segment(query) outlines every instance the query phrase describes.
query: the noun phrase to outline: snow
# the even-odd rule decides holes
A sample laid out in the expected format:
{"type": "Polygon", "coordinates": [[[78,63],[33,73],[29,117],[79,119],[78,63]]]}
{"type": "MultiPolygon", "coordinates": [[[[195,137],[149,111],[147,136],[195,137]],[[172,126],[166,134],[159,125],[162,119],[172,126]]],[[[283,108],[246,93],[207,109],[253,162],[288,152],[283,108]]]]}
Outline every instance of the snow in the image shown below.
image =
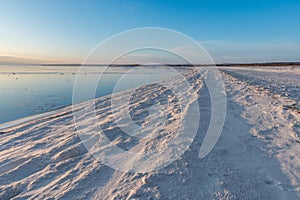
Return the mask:
{"type": "MultiPolygon", "coordinates": [[[[195,137],[192,142],[182,155],[168,165],[158,170],[143,173],[119,171],[105,165],[102,161],[95,159],[85,147],[76,130],[71,106],[49,114],[13,123],[8,126],[0,127],[0,199],[300,199],[300,161],[299,157],[300,139],[299,91],[300,75],[299,68],[291,67],[258,67],[248,68],[220,67],[227,94],[227,107],[226,120],[221,136],[212,151],[205,158],[199,159],[199,151],[206,133],[211,115],[209,96],[207,88],[199,75],[194,72],[188,75],[194,83],[194,89],[182,91],[176,95],[189,97],[190,102],[184,102],[188,105],[196,100],[200,107],[201,115],[198,128],[195,137]]],[[[138,90],[136,99],[131,100],[132,116],[138,125],[145,126],[151,123],[151,129],[146,129],[148,134],[155,132],[155,138],[123,136],[114,122],[113,113],[124,114],[125,106],[121,104],[113,110],[109,109],[110,105],[110,99],[108,95],[94,100],[97,116],[99,120],[98,124],[94,124],[89,119],[89,114],[83,115],[79,125],[87,132],[100,125],[113,145],[136,152],[145,152],[158,150],[169,144],[173,137],[172,133],[180,128],[180,119],[189,113],[182,110],[176,110],[175,98],[169,97],[170,104],[166,104],[162,107],[149,107],[152,99],[162,102],[166,99],[163,93],[167,91],[162,87],[155,85],[145,85],[138,90]],[[161,127],[160,121],[167,118],[168,122],[167,126],[161,127]],[[147,117],[150,112],[151,118],[150,122],[147,117]]],[[[90,106],[89,102],[79,104],[75,108],[82,112],[90,106]]],[[[132,92],[132,89],[118,93],[120,100],[123,96],[132,92]]],[[[145,161],[143,157],[136,157],[137,162],[145,161]]],[[[180,79],[170,79],[175,83],[180,83],[180,79]]],[[[129,163],[126,167],[130,167],[133,163],[129,163]]]]}

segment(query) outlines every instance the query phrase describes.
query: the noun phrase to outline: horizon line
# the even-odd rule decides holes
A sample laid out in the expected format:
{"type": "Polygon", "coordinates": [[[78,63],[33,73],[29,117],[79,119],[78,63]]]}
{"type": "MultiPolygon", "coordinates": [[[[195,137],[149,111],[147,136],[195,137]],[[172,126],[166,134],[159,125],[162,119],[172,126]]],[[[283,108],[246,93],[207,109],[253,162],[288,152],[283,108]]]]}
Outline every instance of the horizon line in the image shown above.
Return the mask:
{"type": "Polygon", "coordinates": [[[13,66],[21,65],[26,66],[77,66],[222,66],[243,65],[248,65],[246,66],[255,65],[269,66],[280,65],[300,65],[300,61],[284,61],[274,62],[270,61],[272,62],[234,62],[232,63],[228,62],[224,63],[208,64],[198,64],[174,63],[164,63],[160,64],[160,63],[155,64],[151,64],[131,63],[115,64],[95,63],[90,64],[72,63],[42,63],[38,64],[22,63],[0,63],[0,65],[13,66]]]}

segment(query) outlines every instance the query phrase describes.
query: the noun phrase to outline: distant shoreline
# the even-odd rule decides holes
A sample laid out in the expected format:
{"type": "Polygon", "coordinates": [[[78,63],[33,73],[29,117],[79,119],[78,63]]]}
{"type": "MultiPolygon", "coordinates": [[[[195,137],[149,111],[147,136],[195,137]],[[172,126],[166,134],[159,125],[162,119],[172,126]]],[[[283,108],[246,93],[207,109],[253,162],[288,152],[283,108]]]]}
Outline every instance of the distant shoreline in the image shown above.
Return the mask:
{"type": "Polygon", "coordinates": [[[213,65],[211,64],[196,64],[192,65],[186,64],[151,64],[147,65],[141,64],[98,64],[40,64],[40,66],[94,66],[103,67],[107,66],[116,67],[123,67],[128,66],[132,67],[137,66],[135,67],[144,66],[160,66],[179,67],[183,67],[202,66],[296,66],[300,65],[300,62],[267,62],[263,63],[222,63],[213,65]]]}
{"type": "Polygon", "coordinates": [[[82,66],[99,67],[108,67],[106,66],[113,67],[145,67],[149,66],[154,67],[166,66],[171,67],[211,67],[215,66],[218,67],[252,67],[271,66],[269,67],[276,66],[300,66],[300,62],[264,62],[262,63],[228,63],[208,64],[157,64],[87,64],[71,63],[67,64],[59,63],[50,64],[52,63],[36,64],[15,64],[9,63],[11,64],[5,63],[0,63],[0,67],[3,66],[34,66],[38,67],[39,66],[43,66],[48,67],[46,66],[59,67],[78,67],[82,66]]]}

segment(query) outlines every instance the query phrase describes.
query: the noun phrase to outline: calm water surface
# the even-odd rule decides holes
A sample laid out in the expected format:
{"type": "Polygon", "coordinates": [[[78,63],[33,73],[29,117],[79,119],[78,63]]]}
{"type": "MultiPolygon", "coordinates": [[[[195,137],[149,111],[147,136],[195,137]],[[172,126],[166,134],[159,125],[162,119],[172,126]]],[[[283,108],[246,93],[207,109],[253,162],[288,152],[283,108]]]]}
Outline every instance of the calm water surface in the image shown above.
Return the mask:
{"type": "MultiPolygon", "coordinates": [[[[22,66],[0,66],[0,124],[37,114],[42,113],[72,104],[72,95],[74,80],[76,79],[78,68],[74,67],[58,67],[22,66]]],[[[87,77],[87,80],[96,76],[98,77],[102,74],[95,93],[95,97],[98,97],[111,94],[118,80],[122,80],[122,89],[128,89],[136,87],[146,83],[158,81],[175,75],[173,69],[162,67],[148,67],[142,70],[131,67],[115,67],[104,70],[105,68],[91,67],[83,75],[87,77]]]]}

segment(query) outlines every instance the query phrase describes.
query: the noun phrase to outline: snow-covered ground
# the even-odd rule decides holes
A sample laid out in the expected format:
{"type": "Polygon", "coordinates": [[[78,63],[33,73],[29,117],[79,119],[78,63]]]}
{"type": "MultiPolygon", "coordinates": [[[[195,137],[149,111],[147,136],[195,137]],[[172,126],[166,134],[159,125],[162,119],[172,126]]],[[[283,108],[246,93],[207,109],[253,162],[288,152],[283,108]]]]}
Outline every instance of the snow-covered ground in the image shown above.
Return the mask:
{"type": "MultiPolygon", "coordinates": [[[[300,148],[300,110],[299,106],[300,92],[300,69],[295,67],[283,67],[269,68],[265,67],[241,68],[225,67],[220,68],[227,94],[227,110],[225,123],[221,136],[212,151],[204,159],[199,159],[199,151],[207,129],[211,115],[210,110],[209,93],[205,84],[197,73],[192,73],[187,76],[193,84],[193,90],[186,90],[176,95],[183,97],[189,97],[190,102],[197,100],[200,106],[201,118],[196,136],[191,144],[180,158],[163,168],[152,172],[138,173],[117,171],[97,160],[86,149],[76,132],[71,106],[57,112],[8,127],[3,127],[0,131],[0,199],[300,199],[300,158],[298,152],[300,148]]],[[[179,128],[178,124],[180,120],[186,113],[176,107],[178,99],[168,93],[166,88],[156,85],[146,85],[137,91],[138,96],[131,101],[131,115],[141,127],[147,125],[148,106],[152,105],[153,101],[170,101],[165,108],[151,117],[153,131],[160,133],[151,139],[143,138],[134,138],[122,135],[119,129],[114,122],[112,116],[122,112],[123,106],[110,110],[109,96],[102,97],[94,101],[99,124],[92,124],[89,120],[89,112],[82,116],[82,124],[87,132],[96,126],[100,126],[114,145],[134,151],[148,151],[164,148],[172,138],[172,133],[179,128]],[[167,117],[167,126],[161,129],[160,122],[161,112],[165,113],[167,117]]],[[[83,103],[75,109],[83,110],[88,107],[89,103],[83,103]]],[[[170,80],[181,83],[179,78],[170,80]]]]}

